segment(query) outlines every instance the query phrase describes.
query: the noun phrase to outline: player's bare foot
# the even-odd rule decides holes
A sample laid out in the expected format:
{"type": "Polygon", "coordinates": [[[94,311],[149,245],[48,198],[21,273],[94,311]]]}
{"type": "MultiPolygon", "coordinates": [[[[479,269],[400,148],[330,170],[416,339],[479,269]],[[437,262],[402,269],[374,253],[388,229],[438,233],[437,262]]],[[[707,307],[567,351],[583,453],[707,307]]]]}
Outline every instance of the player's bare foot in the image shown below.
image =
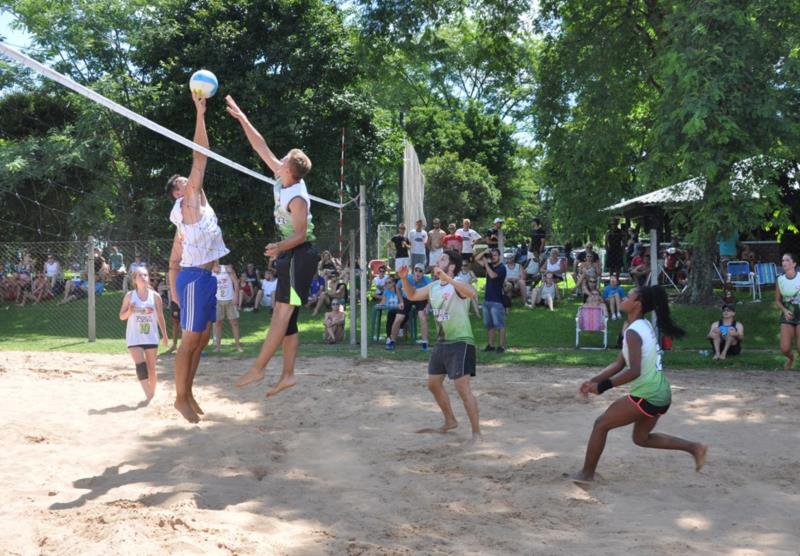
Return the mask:
{"type": "Polygon", "coordinates": [[[296,380],[294,376],[285,378],[281,378],[278,383],[267,391],[266,397],[271,397],[276,395],[282,391],[286,389],[290,388],[296,385],[296,380]]]}
{"type": "Polygon", "coordinates": [[[792,358],[788,358],[786,364],[785,362],[784,370],[791,370],[793,366],[794,360],[794,356],[790,357],[792,358]]]}
{"type": "Polygon", "coordinates": [[[175,409],[177,409],[185,419],[191,423],[199,423],[199,417],[192,409],[190,405],[187,401],[183,400],[176,400],[174,404],[175,409]]]}
{"type": "Polygon", "coordinates": [[[251,367],[246,373],[237,379],[235,385],[238,387],[242,387],[262,380],[265,378],[265,374],[264,370],[251,367]]]}
{"type": "Polygon", "coordinates": [[[580,484],[592,484],[594,481],[594,474],[585,473],[582,469],[581,471],[574,473],[570,474],[566,474],[566,477],[573,482],[580,484]]]}
{"type": "Polygon", "coordinates": [[[458,423],[455,419],[451,421],[446,421],[441,427],[435,428],[425,428],[417,430],[416,432],[424,434],[429,433],[435,433],[442,434],[446,433],[451,430],[457,428],[458,423]]]}
{"type": "Polygon", "coordinates": [[[190,405],[193,411],[199,415],[204,415],[204,412],[199,405],[192,395],[190,394],[188,398],[189,405],[190,405]]]}
{"type": "Polygon", "coordinates": [[[483,438],[481,433],[479,432],[473,432],[470,441],[468,441],[467,446],[469,447],[473,447],[479,445],[483,443],[483,438]]]}
{"type": "Polygon", "coordinates": [[[708,450],[708,446],[700,443],[693,453],[696,465],[696,471],[700,471],[705,464],[708,450]]]}

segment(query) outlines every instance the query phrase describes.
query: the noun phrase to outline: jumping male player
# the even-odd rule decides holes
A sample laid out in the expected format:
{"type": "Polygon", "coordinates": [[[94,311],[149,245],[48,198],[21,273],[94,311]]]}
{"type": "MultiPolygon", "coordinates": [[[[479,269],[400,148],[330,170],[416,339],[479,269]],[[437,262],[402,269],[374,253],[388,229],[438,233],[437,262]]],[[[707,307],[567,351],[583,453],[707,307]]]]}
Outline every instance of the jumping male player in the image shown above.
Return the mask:
{"type": "Polygon", "coordinates": [[[283,349],[283,366],[280,380],[265,393],[269,397],[295,385],[294,367],[299,345],[297,320],[300,307],[307,302],[311,281],[317,270],[319,257],[311,242],[314,238],[309,196],[303,178],[311,168],[311,160],[299,149],[292,149],[282,158],[278,160],[262,136],[256,129],[229,95],[226,99],[228,112],[240,123],[252,147],[273,172],[275,176],[274,194],[275,202],[274,217],[282,239],[266,246],[265,255],[276,260],[278,282],[275,294],[271,324],[258,357],[248,371],[237,380],[236,385],[240,387],[264,379],[266,366],[279,347],[283,349]]]}
{"type": "MultiPolygon", "coordinates": [[[[191,171],[188,178],[177,175],[172,176],[167,182],[167,194],[175,202],[169,218],[177,227],[169,262],[169,284],[172,300],[179,305],[182,337],[175,359],[176,408],[190,423],[196,423],[203,412],[193,397],[192,386],[199,364],[202,351],[208,343],[212,324],[216,319],[216,281],[211,272],[214,261],[228,254],[216,216],[205,195],[203,185],[207,156],[195,151],[191,171]]],[[[209,144],[204,117],[206,106],[206,98],[193,94],[196,111],[196,124],[194,142],[207,148],[209,144]]]]}

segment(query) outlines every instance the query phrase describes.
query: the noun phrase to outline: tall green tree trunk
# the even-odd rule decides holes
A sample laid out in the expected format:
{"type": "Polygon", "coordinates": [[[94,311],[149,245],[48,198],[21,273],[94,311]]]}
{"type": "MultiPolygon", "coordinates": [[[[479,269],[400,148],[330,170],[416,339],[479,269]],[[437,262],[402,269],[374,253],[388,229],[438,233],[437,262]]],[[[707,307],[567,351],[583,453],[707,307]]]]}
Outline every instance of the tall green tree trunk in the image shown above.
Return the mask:
{"type": "Polygon", "coordinates": [[[678,300],[680,302],[695,305],[710,305],[716,303],[718,300],[713,291],[713,280],[717,277],[713,267],[717,246],[716,237],[712,234],[704,234],[693,243],[692,264],[691,271],[688,277],[688,286],[678,300]]]}

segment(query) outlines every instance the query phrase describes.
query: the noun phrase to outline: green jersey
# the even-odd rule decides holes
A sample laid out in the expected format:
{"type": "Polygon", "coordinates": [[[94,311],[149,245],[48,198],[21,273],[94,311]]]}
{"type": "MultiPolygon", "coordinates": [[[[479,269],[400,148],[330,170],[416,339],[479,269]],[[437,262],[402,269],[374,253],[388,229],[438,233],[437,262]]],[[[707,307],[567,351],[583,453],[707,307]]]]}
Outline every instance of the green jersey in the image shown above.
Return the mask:
{"type": "Polygon", "coordinates": [[[437,328],[437,342],[444,343],[464,342],[474,346],[474,339],[471,324],[469,317],[470,299],[461,297],[453,285],[448,283],[444,284],[437,280],[430,288],[429,292],[430,302],[437,328]]]}
{"type": "Polygon", "coordinates": [[[633,330],[641,339],[641,368],[639,377],[630,383],[630,395],[643,398],[653,405],[660,406],[665,406],[671,403],[671,390],[670,385],[662,370],[661,353],[656,333],[650,322],[645,319],[639,319],[630,324],[625,333],[622,352],[628,367],[630,367],[629,351],[627,343],[627,330],[633,330]]]}
{"type": "Polygon", "coordinates": [[[299,197],[305,201],[308,208],[306,241],[313,241],[314,237],[313,233],[314,227],[310,207],[310,199],[303,179],[289,187],[284,187],[279,179],[275,181],[274,188],[274,197],[275,201],[274,216],[276,224],[283,239],[287,238],[294,234],[294,230],[290,213],[288,207],[290,203],[294,198],[299,197]]]}

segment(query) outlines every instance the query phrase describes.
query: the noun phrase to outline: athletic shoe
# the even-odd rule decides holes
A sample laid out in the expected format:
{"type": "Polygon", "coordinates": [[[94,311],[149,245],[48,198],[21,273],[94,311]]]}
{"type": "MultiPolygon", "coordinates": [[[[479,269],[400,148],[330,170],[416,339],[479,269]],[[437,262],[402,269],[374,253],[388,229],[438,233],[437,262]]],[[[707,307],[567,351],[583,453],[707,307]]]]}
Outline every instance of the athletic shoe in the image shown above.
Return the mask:
{"type": "Polygon", "coordinates": [[[504,347],[500,346],[501,347],[497,347],[496,352],[499,354],[501,354],[505,352],[506,351],[504,347]]]}
{"type": "Polygon", "coordinates": [[[393,351],[395,348],[395,342],[391,340],[388,340],[385,345],[385,349],[389,351],[393,351]]]}
{"type": "Polygon", "coordinates": [[[428,347],[428,342],[422,342],[421,345],[421,349],[423,352],[427,352],[429,348],[428,347]]]}
{"type": "Polygon", "coordinates": [[[483,349],[483,352],[494,352],[495,350],[494,346],[488,345],[483,349]]]}

